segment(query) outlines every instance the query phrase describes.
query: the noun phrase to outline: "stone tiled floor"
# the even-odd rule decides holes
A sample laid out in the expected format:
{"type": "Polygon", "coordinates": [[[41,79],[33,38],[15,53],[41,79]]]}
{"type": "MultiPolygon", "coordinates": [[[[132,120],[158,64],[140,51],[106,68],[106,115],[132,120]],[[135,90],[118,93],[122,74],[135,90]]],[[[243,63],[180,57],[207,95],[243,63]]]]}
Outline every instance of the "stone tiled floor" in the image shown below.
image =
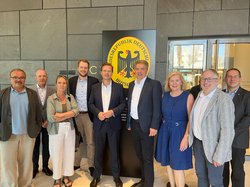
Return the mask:
{"type": "MultiPolygon", "coordinates": [[[[91,180],[89,173],[83,171],[85,167],[83,163],[81,166],[82,169],[77,170],[75,174],[72,178],[74,180],[73,187],[88,187],[91,180]]],[[[155,180],[154,187],[165,187],[168,180],[165,167],[161,167],[158,163],[155,163],[155,180]]],[[[35,187],[46,187],[53,186],[53,181],[52,177],[49,177],[45,175],[41,172],[40,171],[34,180],[34,183],[35,187]]],[[[193,169],[191,170],[186,171],[186,182],[189,186],[190,187],[196,187],[197,185],[197,178],[193,169]]],[[[110,176],[102,176],[101,181],[98,186],[99,187],[115,187],[114,183],[113,182],[113,178],[110,176]]],[[[123,186],[126,187],[130,187],[133,183],[138,181],[140,179],[133,178],[129,178],[121,177],[122,180],[124,184],[123,186]]],[[[250,185],[250,161],[246,161],[245,167],[246,175],[246,183],[245,187],[250,185]]]]}

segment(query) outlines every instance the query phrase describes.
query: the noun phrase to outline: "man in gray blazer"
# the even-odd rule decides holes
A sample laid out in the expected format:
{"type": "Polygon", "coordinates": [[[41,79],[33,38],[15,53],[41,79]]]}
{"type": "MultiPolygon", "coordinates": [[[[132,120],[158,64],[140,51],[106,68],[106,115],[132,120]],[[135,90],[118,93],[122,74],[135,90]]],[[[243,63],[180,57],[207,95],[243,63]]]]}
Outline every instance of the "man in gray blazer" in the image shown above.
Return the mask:
{"type": "Polygon", "coordinates": [[[42,163],[43,167],[42,171],[48,176],[52,176],[53,172],[49,169],[48,165],[49,157],[50,157],[49,152],[49,138],[47,130],[48,123],[47,118],[46,108],[47,106],[47,98],[55,92],[55,90],[47,86],[47,82],[48,78],[47,72],[43,69],[38,69],[36,72],[36,78],[37,84],[33,85],[31,88],[36,91],[39,99],[39,105],[41,109],[42,119],[42,128],[36,139],[33,154],[33,178],[35,177],[38,172],[39,166],[38,162],[39,164],[40,143],[40,139],[42,135],[42,163]]]}
{"type": "Polygon", "coordinates": [[[32,180],[32,156],[35,139],[40,131],[42,122],[41,117],[41,112],[39,104],[39,100],[37,94],[34,90],[30,89],[25,86],[26,73],[21,69],[14,69],[10,71],[10,76],[11,86],[5,89],[0,92],[0,167],[1,165],[0,174],[1,177],[0,184],[1,187],[10,187],[15,186],[24,187],[31,186],[32,180]]]}
{"type": "MultiPolygon", "coordinates": [[[[231,165],[231,173],[232,187],[245,187],[245,176],[244,167],[246,148],[250,147],[249,146],[249,137],[250,115],[250,92],[240,87],[241,77],[241,73],[237,68],[233,68],[226,71],[225,81],[227,85],[227,89],[223,90],[230,96],[233,101],[235,108],[235,119],[234,123],[235,135],[232,146],[232,160],[230,161],[231,165]]],[[[230,175],[229,162],[226,162],[224,168],[224,175],[223,173],[224,181],[224,187],[229,187],[230,175]]]]}
{"type": "Polygon", "coordinates": [[[231,160],[231,147],[234,135],[234,105],[231,98],[228,95],[217,88],[219,79],[218,73],[212,69],[208,69],[203,72],[201,76],[201,86],[202,90],[199,94],[194,104],[190,117],[189,145],[193,145],[195,160],[195,167],[198,180],[198,187],[207,187],[210,185],[214,187],[223,187],[223,173],[224,163],[231,160]]]}

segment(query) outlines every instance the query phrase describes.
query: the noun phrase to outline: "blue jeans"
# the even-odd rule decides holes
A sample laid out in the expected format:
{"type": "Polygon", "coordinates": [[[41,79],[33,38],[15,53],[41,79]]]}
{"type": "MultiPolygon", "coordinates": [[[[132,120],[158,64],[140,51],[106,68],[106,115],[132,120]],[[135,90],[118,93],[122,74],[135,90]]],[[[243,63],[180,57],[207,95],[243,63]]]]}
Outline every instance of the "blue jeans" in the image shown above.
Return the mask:
{"type": "Polygon", "coordinates": [[[194,152],[195,160],[195,166],[196,172],[198,179],[198,187],[209,187],[210,185],[213,187],[223,187],[223,175],[224,165],[217,167],[216,167],[211,163],[207,160],[204,150],[202,142],[196,138],[194,138],[193,148],[194,152]]]}

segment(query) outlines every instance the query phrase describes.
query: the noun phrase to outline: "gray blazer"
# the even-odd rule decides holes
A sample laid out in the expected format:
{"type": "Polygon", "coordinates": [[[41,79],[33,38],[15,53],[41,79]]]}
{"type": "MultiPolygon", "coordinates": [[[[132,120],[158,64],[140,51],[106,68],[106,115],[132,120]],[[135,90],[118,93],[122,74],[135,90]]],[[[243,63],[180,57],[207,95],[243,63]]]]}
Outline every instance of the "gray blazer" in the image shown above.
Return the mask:
{"type": "Polygon", "coordinates": [[[54,87],[51,87],[47,86],[45,101],[44,105],[42,105],[40,98],[38,93],[37,84],[34,85],[30,87],[30,88],[36,91],[39,99],[39,105],[41,109],[42,119],[43,122],[47,120],[47,114],[46,110],[47,106],[47,98],[54,93],[55,93],[55,91],[54,87]]]}
{"type": "MultiPolygon", "coordinates": [[[[27,130],[29,137],[34,138],[36,138],[39,132],[40,132],[42,120],[41,119],[41,111],[39,105],[39,100],[37,94],[34,90],[27,88],[26,87],[26,91],[28,96],[29,105],[28,106],[28,114],[27,119],[28,117],[27,126],[27,130]]],[[[0,92],[0,141],[7,141],[10,137],[12,133],[12,125],[11,121],[12,121],[11,115],[10,100],[10,95],[11,87],[8,87],[0,92]]]]}
{"type": "MultiPolygon", "coordinates": [[[[231,98],[226,94],[217,88],[208,105],[203,118],[201,126],[202,142],[207,160],[211,163],[214,161],[223,164],[231,159],[232,155],[231,154],[231,148],[234,136],[234,105],[231,98]]],[[[194,118],[193,120],[194,114],[194,107],[196,106],[198,99],[196,99],[192,110],[190,116],[189,146],[191,146],[193,142],[194,134],[193,136],[194,118]]],[[[200,92],[197,98],[198,98],[201,92],[200,92]]]]}

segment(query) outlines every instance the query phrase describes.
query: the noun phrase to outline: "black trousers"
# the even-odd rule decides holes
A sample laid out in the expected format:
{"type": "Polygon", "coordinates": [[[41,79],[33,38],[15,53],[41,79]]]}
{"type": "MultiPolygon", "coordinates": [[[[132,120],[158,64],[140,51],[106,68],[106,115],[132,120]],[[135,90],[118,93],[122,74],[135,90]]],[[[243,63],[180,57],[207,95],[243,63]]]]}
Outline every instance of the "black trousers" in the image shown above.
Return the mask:
{"type": "MultiPolygon", "coordinates": [[[[245,175],[244,168],[245,156],[246,150],[244,149],[234,148],[233,146],[232,151],[232,160],[230,161],[231,165],[231,175],[232,187],[244,187],[245,185],[245,175]]],[[[224,187],[228,187],[229,186],[230,176],[230,165],[228,161],[224,166],[224,170],[223,177],[224,187]]]]}
{"type": "Polygon", "coordinates": [[[34,147],[33,156],[32,161],[33,159],[33,170],[38,170],[39,166],[38,161],[39,163],[40,143],[40,137],[42,134],[42,158],[43,168],[48,167],[48,161],[50,156],[49,151],[49,138],[48,133],[46,128],[42,128],[36,139],[34,147]]]}
{"type": "Polygon", "coordinates": [[[139,123],[138,120],[136,120],[132,119],[132,123],[131,127],[132,137],[136,153],[137,156],[140,162],[141,168],[141,177],[144,182],[144,187],[153,187],[154,181],[154,168],[153,164],[154,144],[154,137],[150,137],[149,134],[142,131],[139,123]]]}
{"type": "Polygon", "coordinates": [[[103,166],[102,166],[104,154],[104,150],[106,142],[107,139],[108,143],[111,156],[111,169],[113,177],[120,177],[120,161],[119,154],[120,130],[116,131],[111,128],[109,123],[105,122],[104,121],[101,128],[97,130],[94,130],[95,151],[94,162],[95,169],[94,174],[94,178],[99,178],[101,175],[103,166]]]}

